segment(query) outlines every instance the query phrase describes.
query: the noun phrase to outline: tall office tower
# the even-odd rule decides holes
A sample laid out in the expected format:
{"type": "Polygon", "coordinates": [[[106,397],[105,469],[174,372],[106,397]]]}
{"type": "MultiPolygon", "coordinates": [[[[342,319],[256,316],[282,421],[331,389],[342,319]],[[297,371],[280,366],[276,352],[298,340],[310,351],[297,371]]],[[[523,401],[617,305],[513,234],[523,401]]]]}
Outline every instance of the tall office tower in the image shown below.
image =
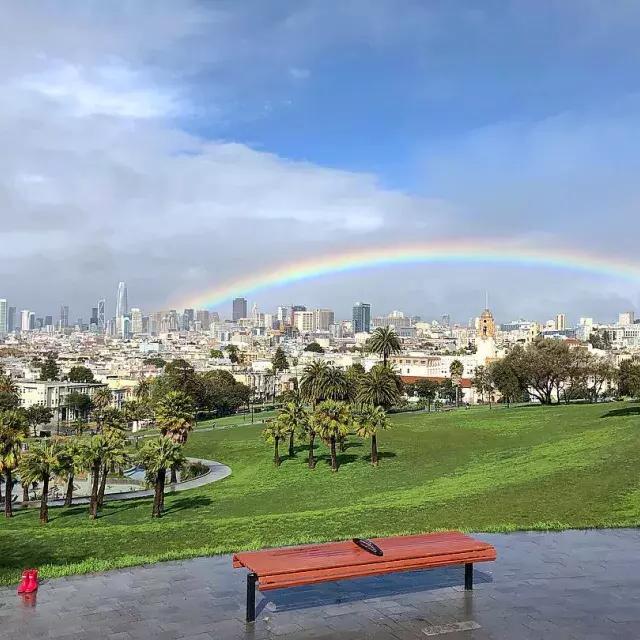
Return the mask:
{"type": "Polygon", "coordinates": [[[60,315],[59,324],[60,328],[65,328],[69,326],[69,307],[66,305],[61,305],[60,310],[60,315]]]}
{"type": "Polygon", "coordinates": [[[130,329],[133,335],[137,335],[143,333],[143,326],[142,311],[138,308],[132,308],[130,313],[131,319],[130,329]]]}
{"type": "Polygon", "coordinates": [[[98,308],[96,307],[92,309],[90,319],[90,325],[94,325],[97,326],[98,324],[98,308]]]}
{"type": "Polygon", "coordinates": [[[371,308],[369,303],[358,302],[353,307],[353,329],[354,333],[370,332],[371,322],[371,308]]]}
{"type": "Polygon", "coordinates": [[[99,331],[103,331],[106,329],[105,310],[106,303],[105,299],[100,299],[97,304],[98,304],[97,310],[98,308],[97,317],[98,321],[97,323],[99,331]]]}
{"type": "Polygon", "coordinates": [[[633,311],[628,311],[619,314],[618,323],[619,325],[624,326],[633,325],[635,320],[635,315],[633,311]]]}
{"type": "Polygon", "coordinates": [[[117,295],[116,302],[116,317],[126,316],[128,313],[128,309],[127,288],[126,283],[121,281],[118,285],[117,295]]]}
{"type": "Polygon", "coordinates": [[[7,299],[0,299],[0,337],[4,337],[8,332],[8,316],[7,299]]]}
{"type": "Polygon", "coordinates": [[[35,328],[38,329],[42,329],[44,325],[44,321],[42,317],[40,317],[35,319],[35,328]]]}
{"type": "Polygon", "coordinates": [[[443,326],[448,327],[450,326],[450,322],[451,322],[449,314],[444,314],[441,319],[442,323],[443,326]]]}
{"type": "Polygon", "coordinates": [[[200,323],[200,330],[205,331],[209,331],[211,323],[211,316],[209,310],[196,310],[196,321],[200,323]]]}
{"type": "Polygon", "coordinates": [[[33,329],[35,325],[35,313],[28,310],[21,310],[21,331],[29,331],[33,329]]]}
{"type": "Polygon", "coordinates": [[[7,329],[9,333],[13,332],[16,328],[16,307],[9,306],[7,316],[7,329]]]}
{"type": "Polygon", "coordinates": [[[559,331],[562,331],[566,329],[566,318],[565,314],[557,314],[556,316],[555,325],[555,329],[559,331]]]}
{"type": "Polygon", "coordinates": [[[234,298],[233,303],[232,320],[235,322],[242,318],[247,318],[247,302],[246,298],[234,298]]]}
{"type": "Polygon", "coordinates": [[[142,319],[142,331],[145,335],[150,333],[150,317],[148,316],[143,316],[142,319]]]}
{"type": "Polygon", "coordinates": [[[53,326],[53,316],[49,315],[45,316],[45,323],[44,321],[45,327],[49,326],[53,326]]]}
{"type": "Polygon", "coordinates": [[[291,320],[290,312],[290,308],[286,306],[278,306],[276,316],[277,321],[283,325],[286,324],[290,324],[291,320]]]}
{"type": "Polygon", "coordinates": [[[335,319],[335,315],[333,311],[328,309],[315,309],[313,313],[314,313],[314,327],[316,331],[329,331],[329,326],[334,323],[335,319]]]}
{"type": "Polygon", "coordinates": [[[188,331],[192,329],[195,321],[195,311],[192,307],[188,309],[184,309],[182,316],[182,323],[181,330],[188,331]]]}

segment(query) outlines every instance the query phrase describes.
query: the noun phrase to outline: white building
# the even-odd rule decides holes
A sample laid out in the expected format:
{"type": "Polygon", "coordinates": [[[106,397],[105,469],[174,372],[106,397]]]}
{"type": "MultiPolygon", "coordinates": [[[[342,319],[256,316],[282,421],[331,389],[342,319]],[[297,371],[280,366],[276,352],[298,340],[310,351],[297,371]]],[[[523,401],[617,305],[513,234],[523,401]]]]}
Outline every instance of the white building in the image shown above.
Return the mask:
{"type": "Polygon", "coordinates": [[[136,335],[143,333],[143,318],[141,310],[138,308],[132,308],[130,312],[131,318],[131,334],[136,335]]]}
{"type": "Polygon", "coordinates": [[[7,300],[5,299],[0,299],[0,337],[4,337],[8,331],[7,300]]]}
{"type": "Polygon", "coordinates": [[[619,314],[618,325],[625,326],[634,325],[635,315],[633,311],[628,311],[619,314]]]}

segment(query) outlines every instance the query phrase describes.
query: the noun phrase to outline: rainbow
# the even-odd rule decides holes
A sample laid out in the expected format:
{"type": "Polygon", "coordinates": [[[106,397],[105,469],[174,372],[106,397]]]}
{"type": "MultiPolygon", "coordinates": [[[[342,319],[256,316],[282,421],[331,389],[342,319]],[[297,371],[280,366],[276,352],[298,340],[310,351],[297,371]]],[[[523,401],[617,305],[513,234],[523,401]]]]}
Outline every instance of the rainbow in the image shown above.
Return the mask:
{"type": "Polygon", "coordinates": [[[184,304],[185,308],[212,308],[236,297],[252,295],[261,291],[331,274],[337,274],[375,267],[414,264],[437,264],[441,263],[505,265],[554,268],[586,272],[640,283],[640,262],[600,255],[571,248],[548,248],[525,246],[508,242],[491,240],[456,240],[412,244],[359,248],[284,264],[256,272],[251,275],[226,282],[189,297],[184,304]]]}

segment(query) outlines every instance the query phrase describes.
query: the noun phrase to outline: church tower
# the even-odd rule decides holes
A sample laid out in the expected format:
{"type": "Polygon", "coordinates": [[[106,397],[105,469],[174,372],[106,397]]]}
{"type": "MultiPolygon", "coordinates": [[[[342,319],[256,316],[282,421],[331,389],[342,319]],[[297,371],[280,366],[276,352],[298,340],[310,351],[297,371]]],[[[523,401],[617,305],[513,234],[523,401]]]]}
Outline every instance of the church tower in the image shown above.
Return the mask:
{"type": "Polygon", "coordinates": [[[479,365],[486,366],[487,363],[496,358],[497,354],[496,341],[495,343],[496,330],[494,317],[489,309],[485,308],[478,320],[476,343],[477,350],[476,357],[479,365]]]}

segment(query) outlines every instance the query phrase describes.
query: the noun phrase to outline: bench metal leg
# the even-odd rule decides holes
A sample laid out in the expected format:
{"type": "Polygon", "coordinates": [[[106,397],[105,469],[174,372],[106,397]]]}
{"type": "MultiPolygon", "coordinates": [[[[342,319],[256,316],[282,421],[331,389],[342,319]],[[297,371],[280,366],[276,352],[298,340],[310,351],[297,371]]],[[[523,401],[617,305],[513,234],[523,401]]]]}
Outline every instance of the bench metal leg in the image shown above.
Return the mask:
{"type": "Polygon", "coordinates": [[[255,621],[255,594],[258,577],[255,573],[249,573],[247,576],[247,589],[246,612],[246,621],[250,623],[255,621]]]}
{"type": "Polygon", "coordinates": [[[465,590],[473,590],[473,563],[465,563],[465,590]]]}

